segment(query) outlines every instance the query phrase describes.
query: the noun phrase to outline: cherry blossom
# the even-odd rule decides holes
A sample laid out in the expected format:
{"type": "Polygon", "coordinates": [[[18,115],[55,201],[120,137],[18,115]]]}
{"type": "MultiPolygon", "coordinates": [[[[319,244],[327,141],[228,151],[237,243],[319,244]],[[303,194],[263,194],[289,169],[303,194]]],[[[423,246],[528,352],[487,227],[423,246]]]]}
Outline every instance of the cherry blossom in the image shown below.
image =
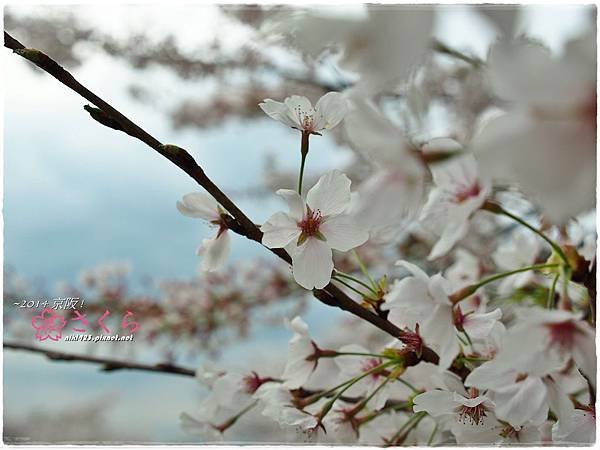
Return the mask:
{"type": "Polygon", "coordinates": [[[411,275],[395,282],[386,298],[382,308],[389,311],[388,319],[400,327],[412,329],[419,323],[421,333],[427,344],[431,345],[440,352],[440,367],[445,368],[449,367],[460,351],[460,342],[457,336],[457,332],[464,332],[470,337],[480,339],[489,335],[502,312],[498,309],[487,313],[475,313],[463,314],[459,304],[455,307],[448,297],[453,290],[453,285],[440,274],[436,274],[430,277],[418,267],[405,261],[397,263],[407,270],[411,275]]]}
{"type": "Polygon", "coordinates": [[[440,377],[441,381],[442,389],[434,389],[418,395],[413,400],[414,406],[413,408],[415,412],[419,412],[423,411],[434,417],[441,417],[451,419],[448,425],[452,428],[458,423],[474,426],[483,426],[486,419],[489,413],[493,408],[494,404],[487,396],[482,394],[476,388],[465,389],[459,377],[452,373],[447,371],[442,373],[440,377]]]}
{"type": "Polygon", "coordinates": [[[545,360],[557,365],[566,364],[571,357],[585,375],[595,384],[596,365],[595,350],[595,336],[592,328],[586,322],[581,319],[581,314],[568,311],[552,310],[547,310],[540,308],[528,308],[519,312],[519,321],[511,330],[510,337],[505,340],[506,354],[518,349],[519,354],[523,355],[522,362],[518,367],[524,370],[539,370],[539,360],[545,360]]]}
{"type": "Polygon", "coordinates": [[[339,171],[335,170],[322,176],[319,180],[308,192],[305,200],[294,191],[282,189],[276,192],[288,202],[289,213],[278,212],[260,227],[263,232],[262,244],[270,248],[285,248],[292,257],[293,275],[296,282],[306,289],[323,288],[329,283],[333,268],[332,249],[344,252],[363,244],[368,238],[368,233],[355,224],[350,216],[345,212],[350,202],[350,180],[339,171]]]}
{"type": "Polygon", "coordinates": [[[283,426],[296,426],[303,430],[310,430],[317,426],[317,418],[308,411],[315,412],[322,405],[318,403],[313,404],[303,410],[298,409],[294,404],[294,398],[288,388],[276,383],[271,383],[262,386],[257,390],[254,396],[259,402],[259,407],[262,411],[262,415],[270,418],[283,426]]]}
{"type": "Polygon", "coordinates": [[[329,92],[321,97],[316,104],[314,109],[311,103],[306,97],[295,95],[288,97],[282,102],[278,102],[268,98],[259,104],[260,108],[270,117],[288,126],[309,134],[320,134],[321,131],[330,129],[338,125],[343,119],[347,111],[347,106],[346,101],[340,93],[334,92],[329,92]]]}
{"type": "Polygon", "coordinates": [[[228,232],[228,228],[222,216],[226,213],[223,208],[211,196],[201,193],[191,193],[183,196],[182,200],[177,202],[177,208],[180,213],[189,217],[199,218],[205,220],[212,226],[218,227],[218,230],[214,237],[204,240],[197,250],[197,254],[203,257],[201,267],[202,271],[214,271],[218,270],[224,266],[229,255],[230,249],[230,236],[228,232]]]}
{"type": "Polygon", "coordinates": [[[465,237],[468,230],[470,217],[481,207],[491,191],[491,185],[487,180],[479,176],[475,159],[471,154],[453,158],[448,161],[434,164],[431,169],[435,185],[423,210],[420,219],[424,226],[440,236],[440,238],[431,251],[428,259],[434,259],[444,255],[460,240],[465,237]]]}
{"type": "MultiPolygon", "coordinates": [[[[380,385],[386,380],[386,375],[382,373],[374,373],[362,379],[357,383],[348,391],[348,395],[367,396],[374,394],[373,398],[369,401],[368,406],[374,409],[381,409],[390,396],[392,383],[387,383],[383,388],[379,389],[380,385]]],[[[347,379],[348,378],[368,371],[380,365],[385,361],[375,356],[371,357],[365,357],[350,355],[335,358],[335,363],[340,369],[340,374],[347,379]]],[[[367,349],[357,344],[349,344],[340,348],[338,352],[347,353],[369,353],[367,349]]]]}
{"type": "MultiPolygon", "coordinates": [[[[495,251],[492,256],[498,268],[506,271],[526,267],[534,264],[541,249],[541,241],[526,230],[519,230],[512,233],[508,240],[502,243],[495,251]]],[[[525,286],[531,281],[535,279],[535,272],[527,271],[507,278],[500,283],[499,292],[505,295],[514,290],[525,286]]]]}
{"type": "Polygon", "coordinates": [[[424,189],[425,167],[410,151],[410,147],[400,129],[391,123],[373,104],[364,101],[354,100],[354,108],[347,116],[345,122],[345,130],[353,146],[373,167],[373,172],[358,186],[358,194],[352,203],[351,212],[358,222],[369,231],[371,241],[386,243],[397,238],[414,219],[419,212],[423,201],[424,189]],[[389,208],[393,204],[395,208],[389,208]]]}
{"type": "Polygon", "coordinates": [[[264,29],[264,33],[275,36],[292,34],[294,45],[313,58],[317,58],[325,49],[333,45],[342,48],[342,57],[339,62],[340,68],[361,74],[358,89],[366,93],[371,93],[387,87],[393,82],[403,81],[423,56],[431,39],[434,17],[433,11],[427,8],[398,7],[393,9],[376,5],[362,6],[351,15],[346,8],[325,14],[318,9],[305,9],[292,16],[286,15],[275,16],[264,29]]]}
{"type": "Polygon", "coordinates": [[[311,360],[311,356],[315,354],[317,347],[309,337],[307,324],[299,317],[295,317],[288,325],[291,330],[295,332],[288,345],[288,356],[285,368],[282,376],[284,379],[284,386],[288,388],[298,388],[306,382],[318,364],[318,359],[311,360]]]}
{"type": "Polygon", "coordinates": [[[515,182],[538,202],[547,218],[558,223],[564,223],[571,217],[594,208],[595,192],[590,188],[595,182],[596,114],[596,39],[595,32],[569,41],[561,58],[554,57],[538,43],[522,39],[511,41],[501,40],[492,47],[488,60],[488,71],[492,86],[497,95],[508,102],[507,113],[488,121],[471,144],[485,172],[502,181],[515,182]],[[566,185],[562,180],[570,180],[566,185]]]}

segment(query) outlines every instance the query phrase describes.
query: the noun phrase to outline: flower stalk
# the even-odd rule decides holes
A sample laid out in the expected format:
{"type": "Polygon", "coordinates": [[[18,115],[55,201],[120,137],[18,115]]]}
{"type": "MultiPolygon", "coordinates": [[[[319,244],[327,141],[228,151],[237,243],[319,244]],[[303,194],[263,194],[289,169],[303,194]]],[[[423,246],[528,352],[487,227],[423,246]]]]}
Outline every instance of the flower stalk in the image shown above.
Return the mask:
{"type": "Polygon", "coordinates": [[[495,281],[512,275],[531,270],[535,270],[552,269],[560,266],[557,264],[538,264],[521,268],[506,272],[499,273],[486,278],[477,283],[465,287],[457,291],[449,296],[450,301],[454,304],[456,304],[461,301],[472,295],[480,288],[485,285],[495,281]]]}
{"type": "Polygon", "coordinates": [[[570,263],[566,255],[560,246],[538,229],[519,217],[509,212],[497,203],[490,201],[486,201],[482,207],[483,209],[493,213],[505,215],[538,235],[549,244],[567,267],[571,267],[570,263]]]}
{"type": "Polygon", "coordinates": [[[305,164],[306,160],[309,150],[309,141],[310,133],[305,131],[301,132],[301,162],[299,175],[298,182],[298,186],[297,190],[299,195],[302,196],[302,188],[304,172],[305,164]]]}

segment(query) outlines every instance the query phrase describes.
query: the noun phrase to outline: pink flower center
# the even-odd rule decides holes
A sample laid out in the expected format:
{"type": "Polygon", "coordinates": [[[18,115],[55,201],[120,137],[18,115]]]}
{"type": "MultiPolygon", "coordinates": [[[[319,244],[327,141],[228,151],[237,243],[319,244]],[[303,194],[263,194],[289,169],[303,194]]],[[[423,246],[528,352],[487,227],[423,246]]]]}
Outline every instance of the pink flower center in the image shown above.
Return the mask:
{"type": "Polygon", "coordinates": [[[566,351],[570,350],[574,347],[576,336],[580,331],[574,321],[569,320],[563,322],[544,324],[549,329],[550,335],[550,345],[559,347],[561,351],[566,351]]]}
{"type": "Polygon", "coordinates": [[[469,185],[463,185],[458,188],[454,195],[454,199],[456,203],[462,203],[470,198],[478,196],[481,192],[481,187],[477,181],[476,181],[469,185]]]}
{"type": "MultiPolygon", "coordinates": [[[[363,360],[361,363],[361,368],[363,372],[367,372],[382,364],[382,361],[378,358],[371,358],[369,359],[363,360]]],[[[380,372],[375,372],[369,375],[375,380],[376,380],[383,374],[380,372]]]]}
{"type": "MultiPolygon", "coordinates": [[[[465,405],[461,405],[458,410],[459,417],[459,421],[462,423],[470,422],[474,425],[479,425],[483,424],[484,417],[486,416],[486,412],[484,407],[483,402],[475,406],[471,407],[465,405]]],[[[479,396],[479,391],[475,388],[470,388],[468,392],[470,399],[475,398],[479,396]]]]}
{"type": "Polygon", "coordinates": [[[323,217],[321,214],[320,210],[311,211],[309,207],[306,215],[304,217],[298,224],[298,226],[304,235],[308,237],[316,235],[319,231],[319,228],[321,224],[323,217]]]}
{"type": "Polygon", "coordinates": [[[266,382],[271,380],[271,378],[261,378],[257,373],[253,371],[250,375],[245,376],[242,380],[242,386],[244,391],[249,394],[254,394],[259,387],[266,382]]]}

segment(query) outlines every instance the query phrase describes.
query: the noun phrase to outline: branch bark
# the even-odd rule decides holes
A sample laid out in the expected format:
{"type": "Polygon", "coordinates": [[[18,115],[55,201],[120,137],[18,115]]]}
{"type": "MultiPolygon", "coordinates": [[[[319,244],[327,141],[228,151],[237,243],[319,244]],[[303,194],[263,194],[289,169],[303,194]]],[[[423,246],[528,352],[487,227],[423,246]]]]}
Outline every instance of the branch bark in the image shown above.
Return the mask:
{"type": "MultiPolygon", "coordinates": [[[[75,79],[73,75],[66,70],[54,60],[39,50],[26,47],[8,33],[4,31],[4,46],[33,63],[100,109],[91,114],[93,118],[104,125],[121,131],[143,142],[181,169],[216,199],[232,217],[228,224],[233,231],[259,243],[262,241],[262,231],[235,205],[231,199],[212,182],[190,154],[182,148],[172,145],[165,145],[132,121],[104,100],[89,90],[75,79]]],[[[400,336],[401,330],[393,324],[355,302],[330,282],[323,290],[314,290],[313,293],[316,298],[325,304],[339,308],[365,320],[385,332],[396,338],[400,336]]],[[[439,359],[436,353],[425,347],[421,359],[431,362],[436,363],[439,359]]],[[[289,264],[292,260],[284,249],[269,249],[278,256],[289,264]]],[[[85,109],[90,111],[90,106],[85,109]]]]}
{"type": "Polygon", "coordinates": [[[111,359],[70,354],[62,352],[47,350],[31,345],[6,342],[2,345],[6,349],[18,350],[41,354],[54,361],[75,362],[81,362],[99,364],[102,366],[101,370],[108,372],[123,370],[131,370],[151,372],[156,372],[195,377],[195,370],[174,365],[168,364],[157,364],[153,365],[136,363],[111,359]]]}

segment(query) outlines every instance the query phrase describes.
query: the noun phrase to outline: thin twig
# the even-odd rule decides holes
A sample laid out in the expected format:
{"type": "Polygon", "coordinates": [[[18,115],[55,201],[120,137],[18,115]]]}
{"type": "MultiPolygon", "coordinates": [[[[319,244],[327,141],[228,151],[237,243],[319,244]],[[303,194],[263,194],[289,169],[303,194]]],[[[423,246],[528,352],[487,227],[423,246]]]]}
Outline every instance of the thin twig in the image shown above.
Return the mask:
{"type": "Polygon", "coordinates": [[[6,349],[19,350],[45,355],[49,359],[54,361],[77,362],[82,362],[102,365],[101,371],[110,372],[120,370],[131,370],[151,372],[156,372],[195,377],[195,370],[174,365],[167,363],[161,363],[153,365],[130,362],[104,358],[81,355],[77,355],[51,350],[42,349],[36,346],[9,342],[5,342],[2,346],[6,349]]]}
{"type": "MultiPolygon", "coordinates": [[[[67,71],[54,60],[39,50],[28,48],[4,31],[4,45],[22,57],[30,61],[100,109],[93,114],[87,109],[95,120],[105,125],[111,123],[111,128],[120,127],[121,131],[145,143],[185,172],[216,199],[233,217],[228,222],[228,226],[235,232],[257,242],[262,243],[262,232],[234,203],[231,199],[212,182],[190,154],[182,148],[172,145],[164,145],[159,141],[112,106],[81,84],[67,71]]],[[[334,306],[351,313],[370,323],[396,338],[400,335],[401,330],[393,324],[359,305],[330,282],[323,290],[313,290],[314,296],[327,305],[334,306]]],[[[422,359],[431,362],[436,363],[439,359],[436,353],[429,349],[424,349],[422,359]]],[[[290,264],[291,258],[284,249],[268,249],[290,264]]]]}

